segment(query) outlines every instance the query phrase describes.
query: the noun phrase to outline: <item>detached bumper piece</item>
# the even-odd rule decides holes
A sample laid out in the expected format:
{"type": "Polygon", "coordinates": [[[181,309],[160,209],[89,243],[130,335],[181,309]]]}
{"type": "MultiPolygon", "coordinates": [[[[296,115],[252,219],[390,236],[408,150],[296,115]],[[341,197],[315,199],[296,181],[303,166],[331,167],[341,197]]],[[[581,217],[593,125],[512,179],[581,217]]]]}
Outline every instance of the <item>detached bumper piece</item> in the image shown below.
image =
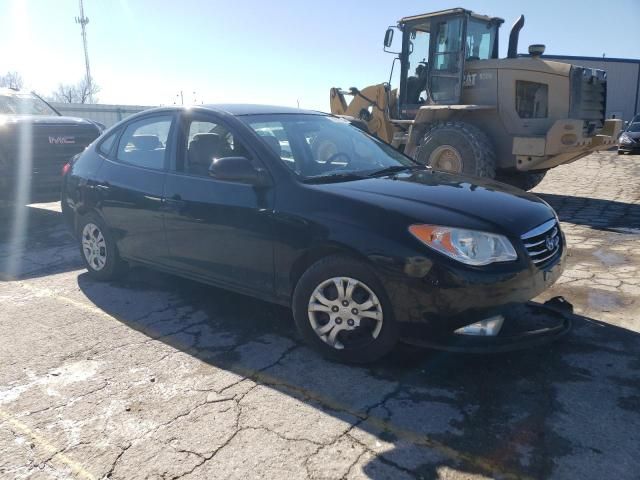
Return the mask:
{"type": "Polygon", "coordinates": [[[416,325],[403,332],[402,341],[412,345],[457,353],[488,354],[507,352],[540,346],[557,340],[565,336],[572,329],[572,320],[573,306],[562,297],[554,297],[543,304],[532,302],[509,306],[487,317],[447,335],[434,336],[421,329],[416,325]]]}

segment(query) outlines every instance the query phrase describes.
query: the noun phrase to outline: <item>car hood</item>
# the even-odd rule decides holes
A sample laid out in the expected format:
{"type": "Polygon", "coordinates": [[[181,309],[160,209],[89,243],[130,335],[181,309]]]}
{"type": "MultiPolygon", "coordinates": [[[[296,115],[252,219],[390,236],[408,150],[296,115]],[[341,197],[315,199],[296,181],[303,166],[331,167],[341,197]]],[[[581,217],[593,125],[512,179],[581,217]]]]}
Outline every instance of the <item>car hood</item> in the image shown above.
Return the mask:
{"type": "Polygon", "coordinates": [[[37,125],[55,125],[59,126],[64,125],[96,125],[92,122],[83,118],[60,116],[30,115],[0,115],[0,125],[5,124],[10,125],[8,124],[31,123],[37,125]]]}
{"type": "Polygon", "coordinates": [[[335,193],[370,203],[374,203],[386,209],[393,209],[425,223],[436,221],[429,218],[429,212],[434,208],[454,213],[457,218],[464,217],[472,219],[481,224],[491,224],[494,231],[505,231],[518,236],[555,217],[551,207],[538,197],[515,188],[495,181],[425,170],[421,170],[384,177],[380,177],[323,185],[327,189],[331,190],[335,193]]]}
{"type": "Polygon", "coordinates": [[[640,139],[640,132],[636,132],[624,131],[626,132],[622,132],[631,138],[635,140],[636,140],[640,139]]]}

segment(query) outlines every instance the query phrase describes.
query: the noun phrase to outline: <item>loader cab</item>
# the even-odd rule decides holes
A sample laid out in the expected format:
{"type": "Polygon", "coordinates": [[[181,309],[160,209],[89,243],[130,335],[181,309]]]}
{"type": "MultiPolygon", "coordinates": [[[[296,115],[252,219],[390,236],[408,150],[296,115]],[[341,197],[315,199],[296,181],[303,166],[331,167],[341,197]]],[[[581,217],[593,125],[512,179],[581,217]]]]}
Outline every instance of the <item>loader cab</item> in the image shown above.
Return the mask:
{"type": "MultiPolygon", "coordinates": [[[[402,33],[402,49],[399,55],[401,66],[398,110],[392,113],[397,119],[413,119],[422,105],[451,105],[460,103],[464,79],[465,62],[498,58],[498,30],[504,20],[494,17],[482,16],[461,8],[457,8],[433,13],[402,18],[398,23],[398,28],[402,33]]],[[[388,32],[385,38],[385,44],[389,36],[388,32]]]]}

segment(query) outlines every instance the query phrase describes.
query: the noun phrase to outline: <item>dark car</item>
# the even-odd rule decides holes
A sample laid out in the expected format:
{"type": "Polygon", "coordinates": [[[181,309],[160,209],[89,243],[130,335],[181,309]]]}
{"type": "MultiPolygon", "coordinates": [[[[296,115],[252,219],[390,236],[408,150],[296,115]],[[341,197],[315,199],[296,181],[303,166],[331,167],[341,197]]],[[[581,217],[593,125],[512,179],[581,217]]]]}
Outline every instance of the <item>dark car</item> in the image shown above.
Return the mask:
{"type": "Polygon", "coordinates": [[[339,118],[319,113],[278,107],[225,105],[184,108],[160,108],[132,116],[109,130],[74,162],[63,179],[63,215],[78,239],[82,257],[91,276],[108,280],[123,272],[128,264],[141,264],[290,307],[302,337],[326,355],[339,360],[365,362],[382,356],[398,342],[403,326],[418,326],[436,335],[455,330],[478,320],[478,315],[504,303],[528,301],[553,284],[564,268],[564,240],[554,211],[539,198],[498,182],[433,172],[339,118]]]}
{"type": "Polygon", "coordinates": [[[46,102],[35,94],[22,92],[10,89],[0,89],[0,200],[13,200],[18,198],[36,200],[57,200],[60,195],[60,170],[72,158],[98,137],[102,129],[100,124],[80,118],[64,117],[46,102]]]}
{"type": "Polygon", "coordinates": [[[619,138],[619,142],[618,151],[619,154],[628,153],[634,154],[635,153],[640,153],[640,122],[636,122],[634,123],[630,123],[627,127],[621,134],[619,138]]]}

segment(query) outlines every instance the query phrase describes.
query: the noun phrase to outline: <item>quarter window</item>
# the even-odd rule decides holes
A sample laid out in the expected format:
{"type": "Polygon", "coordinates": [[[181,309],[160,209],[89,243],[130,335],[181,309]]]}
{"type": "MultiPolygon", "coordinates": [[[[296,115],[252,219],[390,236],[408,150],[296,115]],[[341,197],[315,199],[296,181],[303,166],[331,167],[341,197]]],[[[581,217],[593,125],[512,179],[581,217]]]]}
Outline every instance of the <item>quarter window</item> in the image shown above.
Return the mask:
{"type": "Polygon", "coordinates": [[[516,83],[516,110],[520,118],[548,118],[548,85],[536,82],[522,81],[517,80],[516,83]]]}
{"type": "Polygon", "coordinates": [[[164,169],[166,148],[172,121],[172,115],[165,115],[142,119],[129,124],[123,134],[120,140],[117,153],[117,159],[122,162],[137,166],[158,170],[164,169]]]}
{"type": "Polygon", "coordinates": [[[119,129],[109,134],[106,138],[102,140],[98,146],[98,149],[100,153],[106,156],[109,156],[111,152],[116,139],[119,132],[119,129]]]}

